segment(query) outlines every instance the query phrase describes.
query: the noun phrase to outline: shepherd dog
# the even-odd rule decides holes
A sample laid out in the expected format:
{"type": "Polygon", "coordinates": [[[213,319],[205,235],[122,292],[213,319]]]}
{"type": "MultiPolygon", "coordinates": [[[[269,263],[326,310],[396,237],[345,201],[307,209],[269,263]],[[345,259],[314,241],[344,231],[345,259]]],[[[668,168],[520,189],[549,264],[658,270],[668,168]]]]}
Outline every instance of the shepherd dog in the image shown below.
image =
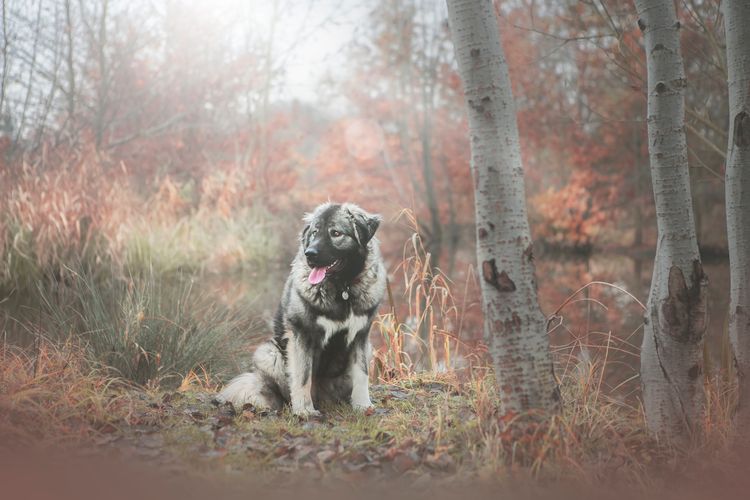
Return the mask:
{"type": "Polygon", "coordinates": [[[298,252],[292,262],[291,268],[273,324],[274,336],[258,347],[253,354],[250,370],[232,379],[220,393],[219,399],[241,406],[249,403],[259,409],[281,410],[289,403],[294,414],[303,417],[319,416],[321,405],[332,403],[347,403],[357,410],[366,410],[372,407],[369,391],[369,366],[373,351],[368,334],[386,289],[386,272],[375,234],[382,220],[381,216],[369,213],[351,203],[329,203],[320,205],[304,217],[298,252]]]}

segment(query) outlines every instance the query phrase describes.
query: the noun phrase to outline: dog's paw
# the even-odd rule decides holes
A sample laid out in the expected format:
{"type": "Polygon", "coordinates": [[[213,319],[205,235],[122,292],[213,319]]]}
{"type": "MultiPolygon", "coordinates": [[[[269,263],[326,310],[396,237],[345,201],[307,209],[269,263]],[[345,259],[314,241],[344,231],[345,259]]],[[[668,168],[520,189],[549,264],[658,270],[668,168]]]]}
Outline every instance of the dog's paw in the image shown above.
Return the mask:
{"type": "Polygon", "coordinates": [[[371,401],[367,400],[368,401],[356,402],[352,402],[352,407],[355,411],[362,412],[369,414],[374,411],[374,407],[371,401]]]}
{"type": "Polygon", "coordinates": [[[323,415],[319,411],[312,407],[310,408],[306,408],[294,409],[293,412],[297,417],[308,419],[311,418],[319,418],[323,415]]]}

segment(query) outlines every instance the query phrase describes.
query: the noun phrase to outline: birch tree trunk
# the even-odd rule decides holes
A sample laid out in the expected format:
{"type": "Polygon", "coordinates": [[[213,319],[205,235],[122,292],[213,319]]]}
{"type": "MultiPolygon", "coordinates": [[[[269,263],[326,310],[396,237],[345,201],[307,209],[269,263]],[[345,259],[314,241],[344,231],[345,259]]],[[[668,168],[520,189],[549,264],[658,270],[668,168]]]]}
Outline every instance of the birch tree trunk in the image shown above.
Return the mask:
{"type": "Polygon", "coordinates": [[[707,279],[703,271],[696,238],[688,169],[684,114],[684,91],[686,84],[680,46],[679,25],[672,0],[635,0],[639,18],[638,25],[645,35],[648,81],[648,124],[649,152],[657,219],[658,239],[652,280],[647,307],[641,356],[641,377],[647,424],[651,432],[668,440],[681,439],[699,430],[704,402],[703,379],[703,346],[707,320],[707,279]]]}
{"type": "Polygon", "coordinates": [[[524,181],[514,104],[507,66],[500,41],[499,30],[491,0],[447,0],[449,22],[460,74],[463,81],[469,121],[471,150],[471,169],[474,182],[478,262],[481,267],[485,341],[492,356],[503,412],[521,412],[532,409],[556,411],[560,404],[560,395],[554,376],[545,319],[538,305],[530,233],[526,210],[524,181]]]}
{"type": "Polygon", "coordinates": [[[730,126],[725,179],[726,198],[727,228],[730,264],[730,302],[729,333],[739,380],[739,399],[738,420],[744,433],[749,434],[746,427],[750,422],[750,288],[750,197],[750,3],[746,0],[724,0],[727,56],[730,126]]]}

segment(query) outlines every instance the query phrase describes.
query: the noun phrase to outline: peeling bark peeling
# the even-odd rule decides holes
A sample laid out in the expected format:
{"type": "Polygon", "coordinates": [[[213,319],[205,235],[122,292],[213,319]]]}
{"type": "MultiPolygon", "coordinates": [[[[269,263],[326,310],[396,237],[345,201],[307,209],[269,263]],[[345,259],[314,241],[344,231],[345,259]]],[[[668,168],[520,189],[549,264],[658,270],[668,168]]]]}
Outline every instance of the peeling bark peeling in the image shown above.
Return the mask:
{"type": "Polygon", "coordinates": [[[450,27],[460,74],[463,81],[470,129],[471,166],[475,187],[475,208],[477,231],[477,258],[481,266],[485,341],[493,360],[503,412],[521,412],[533,409],[556,411],[560,405],[560,394],[554,377],[545,318],[538,307],[531,250],[531,240],[526,210],[523,173],[514,106],[507,66],[502,49],[493,6],[491,0],[447,0],[450,27]]]}
{"type": "Polygon", "coordinates": [[[700,430],[704,402],[703,381],[700,375],[703,371],[703,346],[707,321],[707,293],[708,281],[703,271],[698,250],[689,181],[684,114],[684,91],[686,84],[680,47],[679,26],[672,0],[635,0],[639,17],[638,26],[644,34],[648,77],[648,116],[649,152],[657,218],[658,240],[653,276],[647,306],[641,355],[641,377],[646,421],[651,432],[666,440],[681,440],[700,430]]]}
{"type": "Polygon", "coordinates": [[[730,265],[730,301],[729,336],[738,373],[739,391],[738,426],[745,438],[750,438],[750,318],[750,225],[750,3],[746,0],[725,0],[724,7],[726,37],[730,126],[725,178],[728,246],[730,265]]]}

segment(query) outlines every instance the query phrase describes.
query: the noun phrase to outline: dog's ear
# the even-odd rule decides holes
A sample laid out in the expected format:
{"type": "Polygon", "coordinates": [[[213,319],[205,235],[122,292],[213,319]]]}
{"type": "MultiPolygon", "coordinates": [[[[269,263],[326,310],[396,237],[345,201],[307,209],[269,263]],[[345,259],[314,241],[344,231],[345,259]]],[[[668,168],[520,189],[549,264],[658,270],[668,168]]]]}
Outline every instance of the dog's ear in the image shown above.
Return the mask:
{"type": "Polygon", "coordinates": [[[367,240],[369,241],[374,235],[382,221],[382,217],[378,214],[372,214],[374,215],[369,215],[365,217],[366,221],[366,225],[368,234],[367,240]]]}
{"type": "Polygon", "coordinates": [[[361,210],[346,210],[354,223],[354,227],[358,242],[364,247],[371,240],[382,221],[382,217],[380,215],[367,213],[361,210]]]}

